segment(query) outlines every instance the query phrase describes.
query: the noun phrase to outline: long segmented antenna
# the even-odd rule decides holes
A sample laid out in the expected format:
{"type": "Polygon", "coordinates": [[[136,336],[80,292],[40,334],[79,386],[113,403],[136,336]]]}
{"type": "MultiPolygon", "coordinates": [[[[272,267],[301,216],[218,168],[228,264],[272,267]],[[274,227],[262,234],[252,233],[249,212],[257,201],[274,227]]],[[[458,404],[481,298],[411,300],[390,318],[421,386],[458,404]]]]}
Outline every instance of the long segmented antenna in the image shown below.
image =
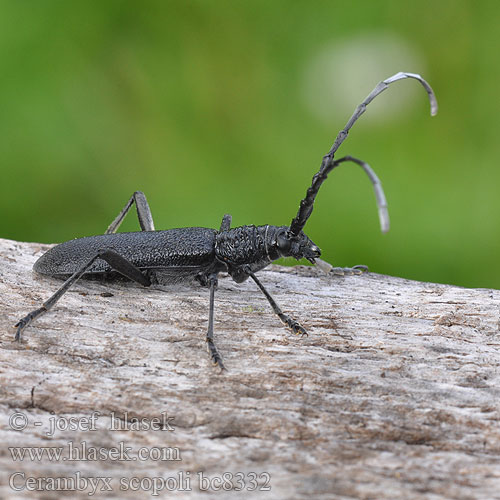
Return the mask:
{"type": "Polygon", "coordinates": [[[418,80],[426,90],[429,98],[432,116],[436,115],[438,108],[437,101],[434,93],[431,87],[420,75],[412,73],[400,72],[383,81],[382,80],[356,109],[344,128],[338,134],[328,154],[324,156],[319,170],[313,177],[311,186],[307,190],[305,198],[301,200],[298,212],[296,216],[292,221],[290,225],[290,234],[297,235],[301,232],[312,212],[315,199],[318,192],[322,184],[326,179],[329,172],[342,161],[353,161],[362,167],[370,178],[374,187],[378,205],[382,231],[385,232],[389,229],[389,222],[386,202],[380,181],[372,169],[365,163],[351,157],[347,157],[334,161],[334,155],[347,136],[354,123],[358,120],[365,111],[368,104],[372,101],[392,83],[408,78],[412,78],[418,80]]]}

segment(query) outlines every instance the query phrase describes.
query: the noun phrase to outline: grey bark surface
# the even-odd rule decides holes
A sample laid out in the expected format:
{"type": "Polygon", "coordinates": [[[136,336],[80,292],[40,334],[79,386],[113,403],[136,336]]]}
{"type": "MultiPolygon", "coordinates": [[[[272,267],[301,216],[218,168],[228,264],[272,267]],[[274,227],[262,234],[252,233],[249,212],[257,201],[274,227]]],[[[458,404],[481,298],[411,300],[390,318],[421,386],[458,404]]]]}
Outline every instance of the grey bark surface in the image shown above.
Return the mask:
{"type": "Polygon", "coordinates": [[[93,498],[151,498],[153,484],[166,487],[166,477],[185,479],[183,484],[171,482],[156,498],[377,499],[485,499],[500,498],[500,291],[418,282],[371,273],[342,277],[324,274],[312,267],[271,267],[257,274],[285,312],[303,324],[310,336],[301,339],[285,329],[251,279],[240,285],[222,276],[216,293],[215,339],[229,371],[220,374],[209,362],[204,341],[208,317],[208,290],[195,285],[142,287],[130,282],[79,281],[50,312],[26,328],[22,344],[14,343],[14,324],[29,311],[41,305],[62,282],[32,273],[32,264],[50,246],[0,240],[1,333],[0,338],[0,498],[92,498],[88,478],[106,477],[115,491],[109,493],[101,480],[93,498]],[[14,460],[12,447],[61,449],[61,458],[28,456],[14,460]],[[111,418],[143,419],[141,429],[115,430],[111,418]],[[79,478],[79,491],[50,491],[61,486],[61,478],[79,478]],[[245,486],[244,491],[226,491],[215,479],[231,475],[236,486],[245,486]],[[162,430],[146,429],[157,418],[170,423],[162,430]],[[213,479],[207,491],[200,492],[200,477],[213,479]],[[98,410],[94,430],[87,430],[90,415],[98,410]],[[129,450],[118,457],[111,450],[121,445],[129,450]],[[254,486],[252,473],[257,473],[257,490],[249,491],[254,486]],[[63,429],[71,417],[76,428],[63,429]],[[86,450],[86,460],[73,449],[86,450]],[[61,427],[50,436],[55,421],[61,427]],[[270,491],[262,490],[269,476],[270,491]]]}

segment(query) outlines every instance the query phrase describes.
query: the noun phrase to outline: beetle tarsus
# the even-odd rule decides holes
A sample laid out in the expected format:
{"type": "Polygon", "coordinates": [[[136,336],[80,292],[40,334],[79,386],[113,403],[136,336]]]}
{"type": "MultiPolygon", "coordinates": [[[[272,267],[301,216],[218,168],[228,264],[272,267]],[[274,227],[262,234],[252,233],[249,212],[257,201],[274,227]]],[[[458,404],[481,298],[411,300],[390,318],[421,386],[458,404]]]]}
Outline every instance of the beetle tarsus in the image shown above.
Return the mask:
{"type": "Polygon", "coordinates": [[[210,358],[215,366],[219,366],[221,370],[221,372],[226,370],[226,369],[223,363],[222,358],[215,345],[212,339],[211,338],[207,338],[207,346],[210,358]]]}
{"type": "Polygon", "coordinates": [[[296,335],[300,335],[302,337],[307,337],[308,335],[307,331],[296,321],[284,314],[282,318],[280,315],[280,317],[285,325],[291,328],[291,329],[296,335]]]}
{"type": "Polygon", "coordinates": [[[17,329],[15,336],[15,341],[20,343],[22,339],[22,333],[25,328],[35,319],[46,312],[48,311],[47,307],[45,305],[29,313],[14,325],[17,329]]]}

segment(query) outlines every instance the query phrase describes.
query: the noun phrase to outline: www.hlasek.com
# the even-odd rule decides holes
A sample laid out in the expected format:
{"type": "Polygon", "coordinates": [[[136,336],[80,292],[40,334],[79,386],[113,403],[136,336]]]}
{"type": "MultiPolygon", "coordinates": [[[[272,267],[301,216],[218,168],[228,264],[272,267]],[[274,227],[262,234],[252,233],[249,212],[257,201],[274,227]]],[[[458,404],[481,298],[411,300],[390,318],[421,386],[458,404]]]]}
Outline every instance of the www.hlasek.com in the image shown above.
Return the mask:
{"type": "MultiPolygon", "coordinates": [[[[20,469],[9,476],[9,486],[14,491],[85,491],[90,496],[105,492],[118,491],[148,491],[154,497],[165,491],[191,491],[194,487],[201,491],[271,491],[271,475],[266,472],[222,472],[218,474],[210,474],[202,472],[179,471],[176,475],[166,476],[120,476],[84,476],[80,471],[67,475],[55,476],[31,476],[20,469]]],[[[80,461],[131,461],[182,462],[181,450],[177,447],[151,446],[134,449],[123,441],[118,442],[113,447],[93,446],[86,440],[78,441],[68,440],[61,446],[8,446],[12,461],[21,464],[25,462],[66,462],[74,464],[80,461]]],[[[105,417],[97,411],[86,417],[68,417],[53,415],[46,421],[31,421],[26,413],[17,411],[9,416],[9,426],[11,430],[22,431],[31,426],[46,428],[45,436],[50,439],[58,434],[70,431],[89,432],[104,429],[114,431],[148,431],[171,432],[175,430],[173,422],[174,418],[164,413],[154,418],[144,418],[130,417],[126,412],[118,417],[113,413],[105,417]]]]}
{"type": "Polygon", "coordinates": [[[124,441],[119,442],[117,446],[109,447],[103,447],[91,446],[85,441],[76,444],[70,440],[64,446],[50,447],[10,447],[8,448],[13,461],[43,461],[41,460],[74,462],[79,461],[103,461],[107,460],[118,461],[144,461],[148,460],[157,461],[181,461],[181,450],[177,447],[139,447],[135,453],[131,446],[126,446],[124,441]]]}
{"type": "MultiPolygon", "coordinates": [[[[119,461],[182,461],[181,452],[178,447],[159,447],[153,446],[141,447],[135,451],[123,441],[118,442],[116,446],[110,447],[92,446],[85,440],[76,443],[73,439],[60,446],[17,446],[8,448],[13,462],[21,462],[25,460],[36,461],[46,460],[71,462],[84,461],[102,461],[106,460],[119,461]]],[[[112,412],[105,424],[105,429],[113,431],[139,431],[148,430],[164,432],[174,431],[173,418],[165,413],[153,419],[130,417],[126,413],[118,418],[112,412]]],[[[48,429],[44,434],[51,439],[59,431],[77,431],[88,432],[98,430],[97,423],[100,413],[96,412],[87,417],[75,417],[51,416],[48,423],[48,429]]],[[[22,412],[14,412],[9,419],[9,426],[12,430],[21,431],[31,425],[26,414],[22,412]]],[[[45,424],[44,422],[36,421],[31,423],[35,427],[45,424]]]]}
{"type": "Polygon", "coordinates": [[[201,491],[209,492],[220,491],[271,491],[270,483],[271,477],[269,473],[265,472],[258,474],[254,472],[245,473],[241,472],[225,472],[219,475],[209,475],[203,472],[199,472],[193,475],[188,471],[179,471],[176,476],[164,477],[160,476],[152,477],[127,477],[115,478],[110,476],[106,477],[86,477],[77,472],[69,476],[59,477],[31,477],[22,472],[17,472],[10,475],[9,482],[10,488],[15,491],[74,491],[87,492],[89,496],[107,492],[120,491],[148,491],[153,496],[157,496],[162,492],[185,491],[192,491],[194,487],[201,491]]]}

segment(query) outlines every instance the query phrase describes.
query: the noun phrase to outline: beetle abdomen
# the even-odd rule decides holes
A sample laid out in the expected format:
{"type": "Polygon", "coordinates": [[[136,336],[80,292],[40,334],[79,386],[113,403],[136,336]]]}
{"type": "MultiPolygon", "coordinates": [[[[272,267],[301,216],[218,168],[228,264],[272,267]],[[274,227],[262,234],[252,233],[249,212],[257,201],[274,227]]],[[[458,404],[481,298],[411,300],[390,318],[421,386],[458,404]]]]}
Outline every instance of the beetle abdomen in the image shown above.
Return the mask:
{"type": "MultiPolygon", "coordinates": [[[[187,268],[191,267],[201,269],[208,267],[215,261],[215,229],[193,227],[158,231],[131,232],[99,235],[75,239],[56,245],[39,258],[34,265],[34,270],[39,273],[52,276],[64,277],[72,274],[82,267],[102,249],[112,249],[140,269],[164,269],[187,268]]],[[[102,273],[111,271],[111,267],[105,261],[97,259],[87,273],[102,273]]]]}

